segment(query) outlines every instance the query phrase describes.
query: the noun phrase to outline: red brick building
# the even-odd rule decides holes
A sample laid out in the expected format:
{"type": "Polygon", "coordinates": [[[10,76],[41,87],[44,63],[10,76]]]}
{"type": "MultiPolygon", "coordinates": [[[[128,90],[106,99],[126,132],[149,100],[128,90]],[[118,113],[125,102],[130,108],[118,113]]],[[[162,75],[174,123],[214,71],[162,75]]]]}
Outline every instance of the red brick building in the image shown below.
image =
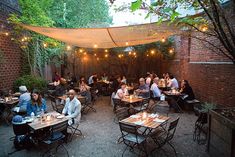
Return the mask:
{"type": "Polygon", "coordinates": [[[9,14],[14,13],[19,13],[19,6],[17,0],[1,0],[0,3],[0,54],[1,58],[0,65],[0,89],[3,90],[7,90],[11,88],[15,79],[19,77],[21,66],[21,53],[20,49],[17,44],[14,43],[14,38],[11,31],[12,27],[7,20],[9,14]]]}

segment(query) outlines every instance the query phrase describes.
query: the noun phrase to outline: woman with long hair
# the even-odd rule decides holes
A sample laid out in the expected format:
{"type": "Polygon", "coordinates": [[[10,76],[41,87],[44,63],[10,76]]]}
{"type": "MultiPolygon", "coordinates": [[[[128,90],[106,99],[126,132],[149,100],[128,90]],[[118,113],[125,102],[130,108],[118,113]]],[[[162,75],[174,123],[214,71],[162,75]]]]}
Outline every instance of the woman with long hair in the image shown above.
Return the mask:
{"type": "Polygon", "coordinates": [[[47,108],[45,99],[43,99],[41,93],[39,91],[35,90],[33,90],[33,92],[31,94],[31,101],[27,106],[27,113],[28,115],[32,115],[32,114],[36,115],[36,116],[41,114],[42,112],[46,112],[47,108]]]}

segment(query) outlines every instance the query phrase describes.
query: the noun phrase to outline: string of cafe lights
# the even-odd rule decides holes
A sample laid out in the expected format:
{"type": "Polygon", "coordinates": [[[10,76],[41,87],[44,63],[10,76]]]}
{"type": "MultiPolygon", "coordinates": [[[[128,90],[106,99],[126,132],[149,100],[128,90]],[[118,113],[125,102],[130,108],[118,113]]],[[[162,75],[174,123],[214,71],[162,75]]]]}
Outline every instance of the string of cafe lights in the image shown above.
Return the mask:
{"type": "MultiPolygon", "coordinates": [[[[23,48],[25,48],[27,44],[31,39],[31,37],[27,35],[24,34],[23,36],[18,38],[14,38],[14,34],[9,31],[3,29],[6,27],[2,24],[0,34],[5,36],[7,37],[11,37],[11,40],[18,40],[23,43],[22,44],[23,48]]],[[[121,59],[127,57],[127,56],[131,57],[136,58],[138,57],[135,51],[130,51],[126,53],[119,53],[118,52],[117,57],[121,59]]],[[[108,49],[104,49],[104,54],[100,55],[97,55],[97,53],[94,53],[93,55],[96,59],[98,61],[101,59],[109,58],[110,57],[108,49]]],[[[43,42],[42,45],[44,48],[48,48],[50,46],[57,46],[57,45],[56,41],[55,43],[43,42]]],[[[87,53],[85,49],[80,48],[79,51],[81,54],[82,52],[84,56],[87,56],[83,58],[85,59],[83,60],[87,60],[88,58],[87,53]]],[[[208,26],[206,25],[201,25],[199,28],[200,31],[204,32],[208,31],[208,26]]],[[[155,55],[155,50],[149,50],[151,51],[147,51],[146,57],[149,57],[155,55]]],[[[174,48],[169,48],[168,53],[170,54],[174,54],[175,51],[174,48]]],[[[71,45],[67,45],[66,48],[67,51],[72,51],[73,49],[71,45]]],[[[160,41],[163,43],[164,43],[168,40],[167,39],[163,37],[160,41]]],[[[98,49],[98,44],[94,44],[93,47],[94,49],[98,49]]],[[[129,42],[127,40],[125,43],[126,47],[128,47],[129,46],[129,42]]]]}

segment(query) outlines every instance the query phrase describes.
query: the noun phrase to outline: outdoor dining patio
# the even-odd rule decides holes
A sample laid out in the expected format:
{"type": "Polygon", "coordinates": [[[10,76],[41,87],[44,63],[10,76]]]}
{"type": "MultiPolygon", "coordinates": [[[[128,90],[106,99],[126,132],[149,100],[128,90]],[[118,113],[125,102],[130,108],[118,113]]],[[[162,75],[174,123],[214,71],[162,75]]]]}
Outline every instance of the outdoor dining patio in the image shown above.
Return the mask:
{"type": "Polygon", "coordinates": [[[235,32],[234,28],[235,2],[231,0],[220,1],[216,0],[195,0],[191,1],[181,0],[69,0],[0,0],[0,7],[0,151],[0,157],[54,156],[73,157],[132,157],[136,156],[145,157],[163,157],[167,156],[190,157],[235,157],[235,97],[234,93],[235,85],[235,32]]]}
{"type": "MultiPolygon", "coordinates": [[[[68,151],[70,156],[82,156],[86,157],[91,156],[121,156],[124,149],[125,149],[125,145],[117,142],[118,138],[122,136],[118,124],[113,122],[115,116],[112,110],[113,110],[112,106],[109,103],[109,97],[100,97],[95,105],[97,112],[90,112],[82,117],[81,123],[79,127],[83,134],[82,136],[75,136],[72,141],[66,144],[66,147],[68,151]]],[[[173,143],[177,152],[178,156],[195,156],[207,157],[208,155],[205,151],[205,145],[199,145],[193,141],[193,137],[194,125],[191,121],[196,121],[196,116],[192,113],[182,113],[184,114],[176,113],[170,113],[169,116],[172,120],[180,115],[180,120],[176,131],[173,143]]],[[[13,144],[9,139],[14,136],[12,126],[2,126],[0,130],[1,140],[2,138],[1,147],[3,151],[1,156],[7,156],[8,153],[15,150],[13,144]]],[[[40,146],[33,148],[29,150],[23,150],[15,153],[10,156],[40,156],[40,153],[44,152],[47,148],[40,146]]],[[[170,146],[164,146],[164,150],[156,150],[151,156],[166,156],[166,154],[173,157],[174,153],[170,146]]],[[[125,156],[135,156],[137,155],[129,150],[125,151],[125,156]]],[[[64,156],[64,151],[63,150],[56,156],[64,156]]]]}

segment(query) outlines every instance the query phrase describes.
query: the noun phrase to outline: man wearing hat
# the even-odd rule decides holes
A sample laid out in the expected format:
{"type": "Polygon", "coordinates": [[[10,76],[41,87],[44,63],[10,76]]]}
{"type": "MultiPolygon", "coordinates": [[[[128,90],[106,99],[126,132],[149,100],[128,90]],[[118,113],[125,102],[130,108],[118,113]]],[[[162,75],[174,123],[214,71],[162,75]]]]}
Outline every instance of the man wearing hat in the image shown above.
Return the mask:
{"type": "Polygon", "coordinates": [[[19,89],[19,91],[21,94],[19,98],[19,102],[17,106],[18,107],[16,107],[13,109],[15,112],[26,113],[27,108],[27,104],[30,102],[31,98],[30,94],[27,90],[26,86],[20,86],[19,89]]]}

